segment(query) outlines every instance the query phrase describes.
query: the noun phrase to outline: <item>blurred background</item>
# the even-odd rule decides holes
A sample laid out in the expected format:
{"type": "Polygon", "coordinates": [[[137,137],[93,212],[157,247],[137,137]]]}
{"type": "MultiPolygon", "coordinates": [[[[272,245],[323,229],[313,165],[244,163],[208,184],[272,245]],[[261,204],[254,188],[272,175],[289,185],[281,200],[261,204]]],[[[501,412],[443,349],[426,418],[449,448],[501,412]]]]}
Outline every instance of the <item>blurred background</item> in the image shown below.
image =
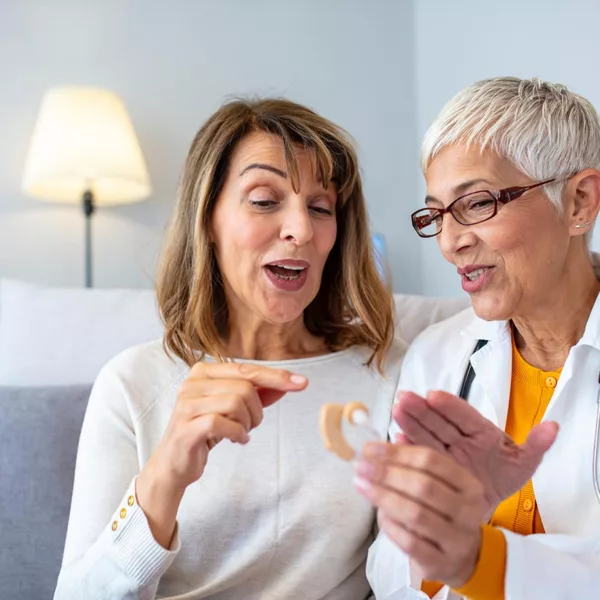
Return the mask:
{"type": "Polygon", "coordinates": [[[51,285],[83,286],[83,215],[79,205],[41,203],[21,190],[24,170],[44,92],[58,85],[81,85],[112,89],[124,102],[146,163],[153,191],[142,203],[99,208],[94,216],[94,286],[101,287],[151,288],[163,230],[173,207],[178,179],[190,142],[202,122],[227,98],[240,95],[281,95],[305,104],[346,128],[358,143],[373,231],[385,249],[395,291],[436,296],[461,296],[459,277],[440,257],[435,240],[420,240],[411,229],[409,214],[423,203],[424,187],[418,164],[419,141],[436,113],[455,92],[477,80],[499,75],[534,76],[565,84],[600,107],[600,83],[595,62],[599,52],[600,1],[591,0],[506,0],[502,2],[482,0],[199,0],[0,0],[0,162],[0,276],[51,285]]]}

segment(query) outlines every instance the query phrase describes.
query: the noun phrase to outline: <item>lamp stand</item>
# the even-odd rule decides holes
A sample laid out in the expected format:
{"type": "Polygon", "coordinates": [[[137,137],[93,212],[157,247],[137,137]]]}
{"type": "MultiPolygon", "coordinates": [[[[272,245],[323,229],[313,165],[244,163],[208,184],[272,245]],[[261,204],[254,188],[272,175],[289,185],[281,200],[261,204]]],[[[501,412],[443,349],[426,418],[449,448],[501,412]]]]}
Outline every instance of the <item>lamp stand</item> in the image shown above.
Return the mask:
{"type": "Polygon", "coordinates": [[[83,195],[83,209],[85,217],[85,284],[86,288],[92,288],[92,217],[94,210],[93,194],[91,190],[86,190],[83,195]]]}

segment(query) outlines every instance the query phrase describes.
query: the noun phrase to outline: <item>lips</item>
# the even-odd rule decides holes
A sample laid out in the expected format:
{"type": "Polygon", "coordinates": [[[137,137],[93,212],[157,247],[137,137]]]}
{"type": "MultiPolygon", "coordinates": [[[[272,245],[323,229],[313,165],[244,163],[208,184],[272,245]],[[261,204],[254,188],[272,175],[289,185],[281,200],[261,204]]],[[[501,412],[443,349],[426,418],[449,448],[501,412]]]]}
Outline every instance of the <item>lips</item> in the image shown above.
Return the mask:
{"type": "Polygon", "coordinates": [[[482,290],[491,278],[495,267],[490,265],[468,265],[462,268],[456,269],[461,277],[461,283],[464,290],[469,293],[474,293],[482,290]]]}
{"type": "Polygon", "coordinates": [[[309,268],[309,263],[303,260],[287,259],[283,259],[281,260],[273,261],[264,266],[277,277],[286,280],[290,280],[299,279],[305,270],[309,268]]]}
{"type": "Polygon", "coordinates": [[[493,268],[493,265],[477,264],[470,264],[463,267],[457,267],[457,271],[460,276],[467,275],[471,273],[482,269],[493,268]]]}
{"type": "Polygon", "coordinates": [[[277,276],[288,280],[297,278],[302,274],[302,269],[298,270],[280,266],[276,265],[270,265],[266,267],[277,276]]]}
{"type": "Polygon", "coordinates": [[[286,291],[298,291],[303,287],[307,279],[307,273],[310,265],[307,261],[294,259],[279,259],[264,265],[264,268],[269,280],[279,289],[286,291]]]}

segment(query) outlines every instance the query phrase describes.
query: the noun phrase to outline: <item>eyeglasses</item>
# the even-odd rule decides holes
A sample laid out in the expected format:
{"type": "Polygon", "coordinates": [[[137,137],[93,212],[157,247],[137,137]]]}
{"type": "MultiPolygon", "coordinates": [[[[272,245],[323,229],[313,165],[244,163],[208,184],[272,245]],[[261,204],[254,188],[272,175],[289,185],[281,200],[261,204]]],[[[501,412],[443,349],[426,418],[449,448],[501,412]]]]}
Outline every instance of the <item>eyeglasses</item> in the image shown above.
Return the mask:
{"type": "Polygon", "coordinates": [[[412,213],[411,218],[413,227],[420,237],[428,238],[437,236],[442,230],[444,214],[449,213],[460,224],[466,226],[482,223],[496,216],[502,206],[520,197],[527,192],[535,188],[554,182],[568,180],[572,175],[562,179],[553,178],[523,187],[510,187],[498,191],[484,190],[477,191],[460,196],[445,208],[425,208],[412,213]]]}

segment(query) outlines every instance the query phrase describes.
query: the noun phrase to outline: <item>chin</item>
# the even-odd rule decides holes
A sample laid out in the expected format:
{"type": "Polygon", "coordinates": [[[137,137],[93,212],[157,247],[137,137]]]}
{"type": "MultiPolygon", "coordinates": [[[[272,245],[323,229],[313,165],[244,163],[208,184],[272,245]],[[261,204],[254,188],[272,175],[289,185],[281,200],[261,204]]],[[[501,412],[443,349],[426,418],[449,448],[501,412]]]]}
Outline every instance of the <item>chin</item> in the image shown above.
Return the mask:
{"type": "Polygon", "coordinates": [[[287,299],[283,299],[279,302],[271,302],[264,306],[260,312],[265,320],[274,324],[281,324],[290,323],[296,320],[302,316],[306,307],[300,302],[291,302],[289,298],[287,299]]]}
{"type": "Polygon", "coordinates": [[[306,309],[310,304],[318,291],[313,293],[309,289],[305,288],[299,292],[291,294],[270,289],[266,292],[258,302],[259,311],[264,319],[269,322],[279,324],[290,323],[302,317],[306,309]]]}
{"type": "Polygon", "coordinates": [[[480,318],[486,321],[502,321],[511,320],[513,311],[510,308],[508,303],[498,296],[484,293],[471,296],[471,304],[476,315],[480,318]]]}

